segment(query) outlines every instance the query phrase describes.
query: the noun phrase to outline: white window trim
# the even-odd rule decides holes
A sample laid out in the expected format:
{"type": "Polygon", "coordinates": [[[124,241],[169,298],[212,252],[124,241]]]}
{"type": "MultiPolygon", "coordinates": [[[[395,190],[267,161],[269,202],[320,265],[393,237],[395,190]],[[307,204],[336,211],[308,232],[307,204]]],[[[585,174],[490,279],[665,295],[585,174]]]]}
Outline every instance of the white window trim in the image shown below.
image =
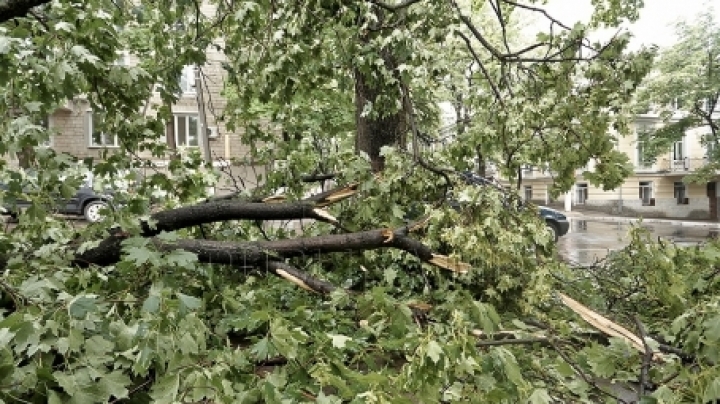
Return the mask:
{"type": "Polygon", "coordinates": [[[93,144],[94,114],[92,110],[87,110],[88,128],[88,148],[92,149],[115,148],[119,148],[119,143],[117,135],[114,135],[114,145],[103,145],[93,144]]]}
{"type": "Polygon", "coordinates": [[[196,112],[173,112],[173,132],[175,143],[175,147],[179,149],[184,148],[196,148],[200,147],[200,125],[199,114],[196,112]],[[178,119],[182,118],[186,119],[186,141],[190,125],[188,117],[195,117],[197,121],[197,132],[195,135],[197,145],[183,145],[179,144],[178,137],[178,119]]]}

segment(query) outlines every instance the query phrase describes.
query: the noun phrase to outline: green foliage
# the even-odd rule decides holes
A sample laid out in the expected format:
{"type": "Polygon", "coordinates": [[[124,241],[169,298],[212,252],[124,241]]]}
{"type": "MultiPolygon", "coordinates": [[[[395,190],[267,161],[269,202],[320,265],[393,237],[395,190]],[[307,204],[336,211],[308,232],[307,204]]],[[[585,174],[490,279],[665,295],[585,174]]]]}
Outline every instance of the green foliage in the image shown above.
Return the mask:
{"type": "MultiPolygon", "coordinates": [[[[718,396],[716,269],[720,245],[688,249],[653,244],[640,232],[633,233],[631,245],[600,268],[572,269],[558,259],[550,235],[532,206],[516,209],[517,195],[463,184],[452,172],[470,168],[477,157],[496,159],[510,178],[525,164],[548,163],[558,174],[555,191],[567,190],[576,170],[592,158],[599,160],[593,180],[612,188],[627,172],[627,162],[614,152],[607,128],[627,129],[626,103],[649,68],[651,52],[628,53],[624,36],[592,60],[533,61],[507,63],[484,47],[488,78],[475,69],[458,73],[457,67],[476,63],[457,35],[471,35],[450,2],[428,0],[394,13],[364,1],[258,2],[210,2],[210,13],[193,1],[127,2],[92,0],[81,5],[59,0],[29,16],[0,24],[0,153],[10,155],[33,148],[34,176],[2,160],[3,203],[29,196],[34,204],[11,230],[0,234],[0,253],[9,258],[0,279],[0,399],[5,402],[168,402],[268,403],[317,401],[323,403],[503,402],[612,402],[601,380],[613,380],[631,388],[642,368],[642,355],[625,341],[600,334],[555,299],[560,290],[630,328],[636,314],[655,340],[678,347],[683,357],[667,354],[649,370],[657,400],[684,402],[718,396]],[[336,172],[338,184],[358,183],[359,195],[327,208],[346,231],[401,227],[412,213],[430,218],[414,235],[435,251],[472,265],[468,274],[449,273],[423,263],[405,251],[383,249],[301,257],[289,262],[339,288],[327,297],[313,294],[255,268],[203,264],[193,252],[165,250],[138,235],[155,202],[165,208],[201,201],[218,176],[194,152],[178,152],[166,172],[134,173],[144,167],[138,153],[166,157],[167,146],[158,141],[177,96],[177,77],[184,65],[206,63],[209,48],[227,55],[225,124],[242,132],[242,143],[252,151],[246,163],[286,162],[268,173],[261,186],[243,194],[270,195],[281,189],[292,202],[312,190],[298,179],[304,174],[336,172]],[[424,165],[404,147],[384,147],[385,171],[373,176],[366,157],[355,153],[358,114],[378,118],[403,108],[398,83],[408,86],[420,131],[434,134],[440,126],[437,102],[460,95],[472,118],[445,149],[423,152],[424,165]],[[118,134],[122,153],[84,161],[38,146],[51,136],[37,121],[70,99],[83,98],[107,116],[100,129],[118,134]],[[136,193],[119,192],[127,203],[100,223],[77,228],[50,215],[56,194],[72,195],[89,169],[96,175],[136,182],[136,193]],[[74,265],[72,253],[98,244],[114,226],[127,233],[119,263],[105,267],[74,265]],[[354,105],[355,74],[364,74],[380,89],[375,106],[354,105]],[[162,102],[155,114],[141,114],[157,83],[162,102]],[[500,85],[500,97],[493,97],[491,82],[509,68],[512,81],[500,85]],[[138,66],[119,66],[114,63],[122,50],[139,60],[138,66]],[[399,60],[397,70],[384,65],[382,55],[391,51],[399,60]],[[456,211],[447,205],[448,193],[462,204],[456,211]],[[427,170],[428,165],[442,167],[448,178],[427,170]],[[695,367],[684,366],[690,355],[695,367]],[[378,34],[360,40],[370,30],[378,34]]],[[[160,241],[205,237],[227,243],[298,237],[299,230],[230,221],[158,235],[160,241]]],[[[594,26],[612,26],[637,16],[638,1],[598,1],[592,24],[542,38],[563,55],[594,26]]],[[[461,2],[459,9],[475,21],[493,21],[492,10],[461,2]]],[[[302,224],[304,237],[341,231],[326,223],[302,224]]],[[[504,21],[517,30],[516,6],[503,4],[504,21]]],[[[504,46],[499,24],[487,34],[498,49],[504,46]]]]}
{"type": "Polygon", "coordinates": [[[645,113],[650,112],[656,114],[661,118],[663,125],[657,128],[651,128],[641,135],[649,155],[656,156],[670,149],[673,143],[682,139],[688,131],[695,130],[701,137],[701,145],[707,149],[708,164],[688,177],[691,182],[706,183],[711,179],[720,165],[720,155],[717,148],[720,125],[717,114],[720,90],[720,30],[714,9],[711,5],[691,21],[680,21],[676,27],[677,42],[673,46],[662,50],[655,64],[655,72],[648,77],[638,98],[636,112],[645,113]]]}

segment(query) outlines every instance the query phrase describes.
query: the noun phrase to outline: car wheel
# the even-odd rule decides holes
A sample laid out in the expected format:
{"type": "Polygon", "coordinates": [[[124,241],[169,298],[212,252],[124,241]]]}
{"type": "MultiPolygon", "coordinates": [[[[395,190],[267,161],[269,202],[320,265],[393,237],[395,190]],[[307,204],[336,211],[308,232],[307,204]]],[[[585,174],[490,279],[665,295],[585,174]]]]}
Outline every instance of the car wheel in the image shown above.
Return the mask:
{"type": "Polygon", "coordinates": [[[100,200],[96,200],[90,202],[86,204],[83,210],[83,216],[88,222],[93,223],[101,221],[103,218],[101,211],[108,206],[107,202],[100,200]]]}
{"type": "Polygon", "coordinates": [[[553,224],[549,222],[545,222],[547,227],[551,232],[553,239],[554,242],[557,242],[559,238],[559,231],[557,227],[553,224]]]}

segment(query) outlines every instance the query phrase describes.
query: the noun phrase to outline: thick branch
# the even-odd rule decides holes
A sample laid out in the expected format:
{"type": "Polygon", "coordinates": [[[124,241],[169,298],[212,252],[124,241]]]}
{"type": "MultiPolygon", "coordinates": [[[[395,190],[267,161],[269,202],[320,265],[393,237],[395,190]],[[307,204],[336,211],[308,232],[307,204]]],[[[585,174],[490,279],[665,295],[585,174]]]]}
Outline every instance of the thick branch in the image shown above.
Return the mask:
{"type": "Polygon", "coordinates": [[[212,202],[182,207],[156,213],[151,216],[151,221],[156,224],[143,223],[143,236],[147,237],[156,235],[163,231],[167,232],[195,226],[202,224],[232,220],[280,220],[313,219],[324,221],[331,221],[326,214],[318,209],[316,203],[308,202],[284,203],[268,203],[246,202],[235,200],[212,202]]]}
{"type": "MultiPolygon", "coordinates": [[[[154,244],[162,250],[182,249],[196,254],[200,262],[269,269],[275,268],[271,262],[293,257],[340,252],[357,251],[384,248],[394,248],[403,250],[426,262],[455,272],[464,273],[470,269],[469,265],[442,255],[434,254],[430,248],[418,241],[407,236],[412,227],[404,227],[398,230],[382,229],[345,234],[336,234],[313,237],[257,242],[238,243],[208,240],[181,240],[171,243],[155,239],[154,244]]],[[[97,265],[102,266],[110,265],[121,260],[121,244],[125,235],[118,233],[102,241],[99,246],[77,255],[73,263],[79,266],[97,265]]]]}
{"type": "Polygon", "coordinates": [[[440,267],[458,272],[467,272],[470,267],[466,264],[456,262],[445,256],[434,254],[430,248],[418,241],[407,236],[408,230],[406,227],[393,231],[389,229],[381,229],[345,234],[335,234],[312,237],[258,242],[238,243],[203,240],[182,240],[166,246],[171,246],[195,253],[201,262],[217,263],[233,265],[256,266],[266,266],[268,260],[276,260],[280,258],[287,258],[329,253],[367,250],[383,248],[394,248],[403,250],[424,261],[440,267]]]}
{"type": "Polygon", "coordinates": [[[23,17],[29,13],[31,9],[37,6],[51,2],[49,0],[7,0],[0,3],[0,23],[5,22],[14,18],[23,17]]]}

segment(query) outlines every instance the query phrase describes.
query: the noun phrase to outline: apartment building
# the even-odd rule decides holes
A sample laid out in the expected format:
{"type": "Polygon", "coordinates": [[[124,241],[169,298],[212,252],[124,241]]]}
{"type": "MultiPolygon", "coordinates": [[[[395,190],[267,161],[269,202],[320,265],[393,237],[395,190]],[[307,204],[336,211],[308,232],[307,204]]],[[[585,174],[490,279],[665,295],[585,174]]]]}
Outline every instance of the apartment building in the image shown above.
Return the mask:
{"type": "MultiPolygon", "coordinates": [[[[181,92],[177,101],[172,107],[173,119],[167,124],[166,133],[158,134],[158,142],[166,142],[171,150],[186,151],[194,149],[203,154],[203,135],[209,139],[209,153],[215,167],[240,179],[247,186],[257,185],[258,174],[265,172],[265,166],[248,163],[250,150],[240,139],[240,133],[229,132],[222,121],[227,102],[222,94],[227,74],[221,63],[226,60],[225,54],[212,46],[207,49],[207,63],[202,66],[185,66],[178,80],[181,92]],[[244,162],[240,164],[231,164],[234,160],[244,162]],[[199,68],[202,72],[201,76],[196,73],[199,68]]],[[[104,118],[99,111],[93,111],[88,101],[82,97],[76,97],[58,108],[43,122],[53,135],[45,146],[52,148],[56,151],[69,154],[79,158],[101,159],[104,154],[122,153],[117,135],[100,131],[97,123],[104,118]]],[[[171,156],[158,157],[140,153],[137,158],[151,162],[154,167],[149,170],[164,170],[168,165],[171,156]]],[[[163,104],[157,91],[148,101],[148,107],[138,112],[151,116],[163,104]]],[[[119,55],[117,65],[133,65],[138,62],[132,55],[119,55]]],[[[236,182],[224,175],[218,188],[228,187],[236,182]]],[[[214,12],[213,6],[205,4],[202,11],[209,14],[214,12]]]]}
{"type": "Polygon", "coordinates": [[[663,122],[658,114],[650,113],[636,116],[632,135],[619,138],[616,147],[621,151],[627,154],[634,167],[634,173],[626,179],[622,186],[609,191],[594,186],[583,178],[582,171],[593,170],[593,161],[584,170],[578,170],[576,182],[570,191],[556,200],[551,199],[548,190],[551,183],[551,173],[534,167],[529,167],[523,171],[523,179],[521,192],[525,199],[538,203],[563,208],[567,210],[584,208],[631,216],[705,219],[718,220],[718,177],[713,181],[703,184],[685,183],[685,178],[708,163],[708,149],[703,144],[703,137],[710,131],[705,127],[695,128],[687,131],[682,139],[674,143],[667,152],[663,153],[653,160],[646,153],[639,135],[649,128],[660,126],[663,122]]]}

